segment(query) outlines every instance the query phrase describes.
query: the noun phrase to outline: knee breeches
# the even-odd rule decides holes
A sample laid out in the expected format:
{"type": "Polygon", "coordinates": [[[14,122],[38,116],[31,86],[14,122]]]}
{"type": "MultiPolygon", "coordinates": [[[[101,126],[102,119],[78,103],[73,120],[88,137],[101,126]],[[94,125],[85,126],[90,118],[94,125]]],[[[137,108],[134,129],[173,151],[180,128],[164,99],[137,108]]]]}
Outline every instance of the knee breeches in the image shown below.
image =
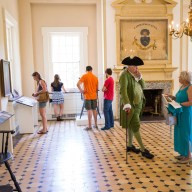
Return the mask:
{"type": "Polygon", "coordinates": [[[133,133],[135,133],[139,131],[140,127],[140,115],[141,109],[139,108],[135,108],[133,112],[132,112],[128,118],[128,123],[129,121],[128,126],[129,124],[129,129],[132,130],[133,133]]]}

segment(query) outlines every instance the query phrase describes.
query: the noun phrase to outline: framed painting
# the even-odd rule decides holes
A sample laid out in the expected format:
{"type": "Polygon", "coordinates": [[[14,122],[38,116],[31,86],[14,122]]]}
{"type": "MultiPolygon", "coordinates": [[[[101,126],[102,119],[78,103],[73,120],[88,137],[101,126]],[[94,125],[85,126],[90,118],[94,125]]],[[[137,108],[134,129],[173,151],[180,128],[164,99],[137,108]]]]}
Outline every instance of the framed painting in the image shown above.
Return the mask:
{"type": "Polygon", "coordinates": [[[12,94],[11,78],[10,66],[10,62],[5,60],[1,59],[0,66],[1,64],[0,68],[1,74],[1,80],[2,94],[4,97],[8,96],[12,94]]]}
{"type": "Polygon", "coordinates": [[[144,60],[159,60],[163,61],[168,60],[168,33],[167,29],[168,23],[168,19],[133,19],[121,19],[120,22],[120,58],[121,62],[125,57],[132,55],[136,55],[143,59],[144,60]]]}

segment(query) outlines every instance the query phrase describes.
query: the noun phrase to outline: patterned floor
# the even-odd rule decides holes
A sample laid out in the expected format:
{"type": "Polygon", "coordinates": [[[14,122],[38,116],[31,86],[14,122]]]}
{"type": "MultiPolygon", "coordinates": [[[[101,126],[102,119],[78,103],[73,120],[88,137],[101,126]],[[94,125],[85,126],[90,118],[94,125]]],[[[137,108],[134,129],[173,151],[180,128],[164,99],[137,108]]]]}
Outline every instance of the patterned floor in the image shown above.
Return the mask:
{"type": "MultiPolygon", "coordinates": [[[[170,136],[170,128],[163,123],[142,123],[141,127],[144,144],[155,154],[154,160],[149,160],[144,158],[139,154],[128,153],[128,164],[126,164],[125,145],[125,131],[120,128],[117,121],[114,128],[108,131],[102,131],[94,129],[91,131],[86,131],[81,127],[76,125],[75,121],[67,121],[57,122],[51,121],[49,124],[49,132],[44,135],[32,134],[24,135],[15,146],[14,151],[14,157],[11,166],[21,186],[23,192],[113,192],[124,191],[129,192],[133,191],[138,192],[171,192],[192,191],[192,165],[181,165],[176,163],[173,159],[173,140],[170,136]]],[[[0,184],[12,183],[8,174],[3,165],[0,168],[0,184]]]]}

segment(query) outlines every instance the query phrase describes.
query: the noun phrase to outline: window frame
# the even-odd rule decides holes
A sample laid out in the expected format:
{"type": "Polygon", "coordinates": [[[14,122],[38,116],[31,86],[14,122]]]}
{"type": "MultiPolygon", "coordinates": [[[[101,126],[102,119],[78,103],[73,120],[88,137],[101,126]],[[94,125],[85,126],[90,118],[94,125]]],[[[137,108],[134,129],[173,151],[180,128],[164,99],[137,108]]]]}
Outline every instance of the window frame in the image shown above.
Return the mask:
{"type": "Polygon", "coordinates": [[[51,35],[54,33],[73,32],[77,32],[80,33],[80,64],[79,62],[80,68],[79,66],[80,71],[80,75],[84,73],[85,72],[85,68],[88,62],[88,43],[87,39],[88,33],[88,27],[43,27],[42,30],[43,40],[43,44],[44,62],[44,78],[45,78],[48,85],[50,85],[53,80],[53,77],[54,75],[52,71],[53,67],[51,61],[51,55],[50,50],[51,41],[50,43],[51,37],[51,35]]]}

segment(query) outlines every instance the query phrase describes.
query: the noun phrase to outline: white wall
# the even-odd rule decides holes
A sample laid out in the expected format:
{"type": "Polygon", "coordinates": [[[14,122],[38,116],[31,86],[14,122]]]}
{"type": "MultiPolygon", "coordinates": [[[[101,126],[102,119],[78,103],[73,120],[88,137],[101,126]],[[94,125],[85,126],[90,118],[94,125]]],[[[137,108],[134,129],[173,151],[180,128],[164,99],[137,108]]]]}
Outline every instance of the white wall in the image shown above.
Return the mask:
{"type": "Polygon", "coordinates": [[[107,0],[106,3],[106,47],[107,45],[106,53],[107,67],[114,68],[114,65],[117,65],[116,60],[117,62],[116,53],[116,29],[115,14],[115,10],[111,5],[111,3],[114,1],[112,0],[107,0]]]}
{"type": "MultiPolygon", "coordinates": [[[[106,0],[106,29],[105,33],[106,40],[105,38],[106,46],[106,63],[105,68],[112,68],[112,69],[117,65],[116,50],[116,29],[115,14],[115,10],[111,5],[111,3],[114,1],[112,0],[106,0]]],[[[115,111],[116,104],[117,102],[115,97],[114,96],[113,106],[114,116],[116,117],[117,115],[115,114],[116,110],[115,111]]],[[[117,81],[117,77],[115,73],[113,73],[113,77],[115,81],[117,81]]],[[[104,79],[105,81],[105,78],[104,79]]]]}
{"type": "Polygon", "coordinates": [[[188,42],[188,70],[192,72],[192,41],[189,37],[188,42]]]}
{"type": "MultiPolygon", "coordinates": [[[[173,38],[172,42],[173,44],[172,51],[172,57],[173,65],[179,68],[178,69],[176,72],[175,71],[173,76],[174,82],[174,92],[175,94],[178,90],[180,86],[178,78],[180,73],[180,72],[185,70],[188,71],[192,71],[192,56],[191,52],[192,48],[192,42],[189,37],[184,34],[183,33],[183,37],[175,40],[173,38]]],[[[185,21],[188,16],[188,14],[187,14],[189,10],[187,2],[182,0],[175,0],[177,3],[176,7],[173,10],[174,20],[175,24],[179,24],[183,21],[185,21]]]]}
{"type": "MultiPolygon", "coordinates": [[[[18,50],[14,51],[14,58],[15,62],[11,72],[13,77],[14,85],[13,89],[14,88],[18,90],[21,94],[22,89],[21,80],[20,58],[19,41],[19,33],[18,28],[19,22],[18,1],[16,0],[0,0],[0,45],[0,59],[7,59],[7,55],[6,38],[6,22],[5,20],[7,15],[12,18],[13,21],[14,19],[14,24],[16,27],[15,29],[14,27],[15,32],[14,34],[16,35],[13,43],[17,45],[17,49],[18,50]]],[[[0,110],[6,110],[7,108],[8,97],[2,97],[1,92],[0,95],[0,110]]],[[[1,87],[0,85],[0,89],[1,91],[1,87]]]]}
{"type": "Polygon", "coordinates": [[[89,56],[87,65],[92,65],[96,75],[100,75],[103,64],[102,43],[102,17],[101,19],[102,11],[102,5],[101,0],[90,0],[89,2],[85,0],[81,0],[77,3],[75,0],[71,0],[69,5],[68,0],[52,0],[48,1],[40,0],[28,0],[30,1],[23,0],[19,0],[20,20],[20,29],[22,38],[21,43],[21,49],[22,71],[23,69],[22,77],[27,80],[23,84],[23,91],[26,96],[31,96],[32,90],[35,87],[33,79],[31,78],[31,74],[36,70],[40,72],[44,76],[43,52],[42,47],[42,40],[41,27],[89,27],[89,37],[88,42],[89,56]]]}
{"type": "MultiPolygon", "coordinates": [[[[173,92],[176,93],[178,91],[179,83],[178,79],[180,71],[181,61],[181,52],[180,48],[181,44],[181,39],[178,39],[174,40],[173,38],[172,43],[172,62],[173,66],[178,67],[177,72],[176,70],[173,74],[174,84],[174,88],[173,92]]],[[[176,0],[177,4],[173,10],[173,19],[175,24],[180,23],[180,11],[181,13],[180,6],[180,0],[176,0]]]]}
{"type": "Polygon", "coordinates": [[[16,20],[17,22],[18,20],[18,5],[17,0],[0,0],[0,27],[1,25],[0,30],[0,58],[5,58],[6,54],[5,47],[5,30],[4,26],[5,28],[4,15],[4,10],[7,10],[16,20]]]}

